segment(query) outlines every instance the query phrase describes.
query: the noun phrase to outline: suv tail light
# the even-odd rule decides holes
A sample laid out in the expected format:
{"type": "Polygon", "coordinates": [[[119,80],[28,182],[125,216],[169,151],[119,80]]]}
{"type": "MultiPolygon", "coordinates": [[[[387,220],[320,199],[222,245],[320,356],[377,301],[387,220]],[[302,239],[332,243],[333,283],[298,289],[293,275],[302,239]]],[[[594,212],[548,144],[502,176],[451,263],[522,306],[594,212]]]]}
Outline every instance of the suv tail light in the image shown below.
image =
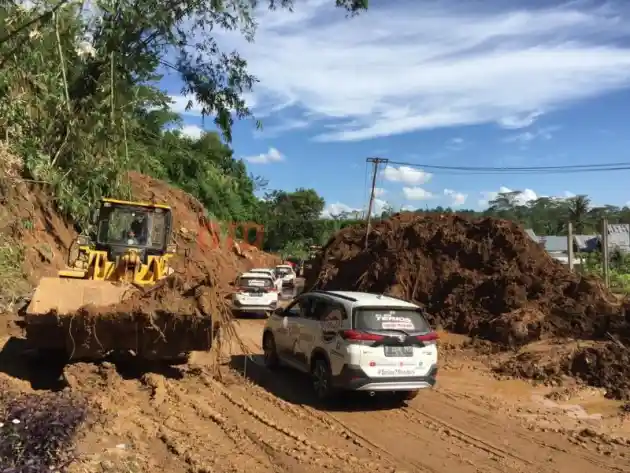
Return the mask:
{"type": "Polygon", "coordinates": [[[340,335],[346,340],[355,341],[379,341],[384,340],[385,337],[381,335],[369,333],[361,331],[353,330],[343,330],[340,335]]]}
{"type": "Polygon", "coordinates": [[[270,287],[272,288],[267,288],[267,292],[271,293],[275,293],[278,292],[278,289],[274,287],[270,287]]]}
{"type": "Polygon", "coordinates": [[[426,344],[435,344],[439,337],[437,333],[435,332],[428,332],[428,333],[416,336],[416,339],[426,344]]]}

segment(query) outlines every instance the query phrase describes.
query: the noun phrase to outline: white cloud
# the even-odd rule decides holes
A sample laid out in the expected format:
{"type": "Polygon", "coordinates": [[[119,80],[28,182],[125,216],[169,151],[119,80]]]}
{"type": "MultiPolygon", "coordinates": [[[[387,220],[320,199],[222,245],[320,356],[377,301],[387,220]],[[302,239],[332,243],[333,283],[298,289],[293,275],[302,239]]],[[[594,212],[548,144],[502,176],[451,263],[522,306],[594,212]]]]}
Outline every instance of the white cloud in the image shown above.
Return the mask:
{"type": "Polygon", "coordinates": [[[449,189],[444,189],[444,195],[445,195],[451,198],[451,206],[459,206],[464,205],[468,197],[468,194],[466,194],[449,189]]]}
{"type": "Polygon", "coordinates": [[[458,151],[464,149],[466,143],[464,139],[460,137],[455,137],[450,140],[447,144],[447,148],[454,151],[458,151]]]}
{"type": "Polygon", "coordinates": [[[532,125],[542,114],[539,110],[534,112],[528,113],[508,117],[504,117],[498,120],[498,124],[503,128],[508,129],[519,129],[528,127],[532,125]]]}
{"type": "Polygon", "coordinates": [[[504,142],[516,142],[522,145],[526,145],[528,143],[538,139],[543,140],[550,140],[553,136],[554,132],[561,128],[557,126],[550,126],[511,135],[503,139],[504,142]]]}
{"type": "Polygon", "coordinates": [[[411,200],[427,200],[433,198],[433,194],[425,189],[415,186],[417,187],[403,187],[403,192],[406,199],[411,200]]]}
{"type": "Polygon", "coordinates": [[[200,127],[196,125],[184,125],[180,130],[181,134],[185,136],[189,137],[193,139],[199,139],[205,132],[205,130],[200,127]]]}
{"type": "Polygon", "coordinates": [[[388,181],[393,182],[400,182],[404,184],[412,185],[423,184],[427,182],[431,179],[432,175],[420,169],[416,169],[408,166],[401,166],[398,168],[388,165],[381,172],[382,176],[388,181]]]}
{"type": "MultiPolygon", "coordinates": [[[[482,207],[488,206],[489,201],[496,199],[500,193],[502,194],[514,192],[516,191],[504,186],[501,186],[498,191],[484,191],[480,193],[482,198],[478,201],[478,205],[482,207]]],[[[537,195],[537,193],[531,189],[527,188],[521,190],[519,195],[515,197],[515,202],[519,205],[525,205],[529,202],[537,199],[544,196],[537,195]]]]}
{"type": "Polygon", "coordinates": [[[577,196],[573,193],[569,191],[565,191],[563,192],[563,196],[565,199],[569,199],[577,196]]]}
{"type": "MultiPolygon", "coordinates": [[[[200,116],[202,113],[203,105],[195,99],[195,97],[191,95],[186,96],[182,95],[170,95],[171,104],[169,104],[172,111],[181,115],[200,116]],[[190,104],[190,107],[187,111],[187,109],[190,104]]],[[[249,108],[253,110],[256,106],[256,100],[253,94],[249,93],[245,93],[242,97],[249,108]]]]}
{"type": "Polygon", "coordinates": [[[322,218],[332,218],[344,213],[349,213],[359,215],[364,212],[360,209],[351,207],[341,202],[337,202],[328,205],[322,212],[322,218]]]}
{"type": "MultiPolygon", "coordinates": [[[[343,213],[349,213],[351,218],[364,218],[367,213],[367,209],[361,209],[347,205],[341,202],[337,202],[332,204],[327,205],[322,214],[322,218],[331,218],[339,215],[343,213]]],[[[389,203],[383,199],[375,198],[373,202],[372,215],[375,216],[380,216],[383,211],[389,206],[389,203]]]]}
{"type": "Polygon", "coordinates": [[[278,108],[296,106],[309,113],[312,119],[333,121],[335,125],[317,139],[333,141],[355,141],[424,129],[494,122],[511,129],[529,126],[542,114],[610,91],[628,87],[630,75],[630,48],[620,40],[630,35],[630,15],[627,10],[614,11],[612,6],[598,8],[591,2],[576,1],[544,8],[491,1],[494,10],[476,7],[477,3],[448,1],[383,2],[355,18],[349,19],[328,0],[305,0],[295,5],[295,12],[261,12],[255,42],[249,43],[236,32],[220,32],[217,38],[226,50],[238,49],[247,60],[250,70],[260,80],[254,91],[258,103],[273,102],[278,108]]]}
{"type": "Polygon", "coordinates": [[[387,191],[383,188],[375,187],[374,192],[374,196],[377,197],[381,197],[385,195],[387,191]]]}
{"type": "Polygon", "coordinates": [[[266,153],[262,153],[258,155],[245,157],[243,159],[250,163],[255,164],[267,164],[275,162],[279,162],[284,161],[284,157],[277,148],[271,147],[266,153]]]}

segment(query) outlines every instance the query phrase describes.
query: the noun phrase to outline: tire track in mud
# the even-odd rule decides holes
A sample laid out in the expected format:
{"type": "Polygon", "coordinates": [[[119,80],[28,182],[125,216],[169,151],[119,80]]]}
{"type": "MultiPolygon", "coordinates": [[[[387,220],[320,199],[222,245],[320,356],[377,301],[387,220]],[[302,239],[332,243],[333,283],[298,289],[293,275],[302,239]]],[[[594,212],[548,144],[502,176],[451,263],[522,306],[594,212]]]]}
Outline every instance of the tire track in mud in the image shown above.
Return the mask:
{"type": "MultiPolygon", "coordinates": [[[[421,410],[416,407],[419,403],[415,403],[407,408],[410,411],[415,411],[416,416],[420,418],[427,418],[447,429],[454,431],[461,429],[453,425],[454,419],[468,418],[467,424],[483,427],[474,429],[480,437],[491,435],[495,438],[502,438],[502,433],[506,433],[506,426],[505,417],[501,423],[495,416],[489,414],[492,408],[487,401],[473,404],[472,408],[462,408],[462,405],[470,405],[469,396],[463,393],[440,389],[435,392],[436,400],[421,399],[421,403],[428,407],[421,410]],[[443,419],[437,412],[450,412],[450,422],[443,419]],[[437,402],[441,403],[442,409],[431,409],[430,404],[437,402]],[[444,409],[445,405],[449,409],[444,409]]],[[[569,443],[566,437],[560,434],[546,435],[540,432],[532,432],[525,427],[523,421],[517,418],[518,425],[513,428],[509,429],[508,437],[517,438],[522,442],[529,444],[531,449],[539,452],[541,448],[551,450],[556,454],[555,462],[562,461],[571,464],[574,471],[577,464],[576,459],[580,460],[579,465],[586,470],[595,467],[603,468],[607,471],[615,471],[624,472],[630,470],[630,459],[616,458],[612,459],[601,454],[595,454],[584,448],[576,448],[573,444],[569,443]],[[619,466],[621,462],[625,467],[619,466]]]]}
{"type": "MultiPolygon", "coordinates": [[[[308,424],[307,430],[317,431],[318,427],[325,429],[325,436],[330,439],[330,432],[334,434],[334,438],[343,440],[360,450],[363,455],[368,455],[378,461],[383,461],[388,455],[385,450],[328,415],[309,406],[293,404],[282,399],[244,377],[240,372],[232,370],[232,375],[241,382],[231,384],[236,386],[242,396],[251,396],[260,400],[260,404],[267,410],[272,406],[295,417],[301,421],[308,424]]],[[[267,369],[263,366],[258,365],[260,369],[267,369]]]]}
{"type": "MultiPolygon", "coordinates": [[[[253,419],[267,429],[267,435],[269,435],[269,429],[279,434],[283,438],[274,445],[267,442],[275,451],[287,452],[284,445],[290,445],[289,454],[293,451],[300,452],[294,459],[310,464],[318,465],[318,469],[325,468],[331,468],[336,471],[355,472],[368,470],[376,472],[392,471],[376,462],[359,457],[338,446],[329,446],[318,442],[289,428],[282,426],[267,415],[249,405],[249,401],[231,392],[223,385],[208,376],[202,376],[202,382],[220,394],[231,404],[247,415],[249,419],[253,419]]],[[[330,441],[330,432],[327,433],[330,441]]],[[[308,416],[304,420],[309,421],[308,416]]],[[[340,440],[336,436],[334,440],[340,440]]],[[[295,414],[298,410],[293,410],[295,414]]]]}

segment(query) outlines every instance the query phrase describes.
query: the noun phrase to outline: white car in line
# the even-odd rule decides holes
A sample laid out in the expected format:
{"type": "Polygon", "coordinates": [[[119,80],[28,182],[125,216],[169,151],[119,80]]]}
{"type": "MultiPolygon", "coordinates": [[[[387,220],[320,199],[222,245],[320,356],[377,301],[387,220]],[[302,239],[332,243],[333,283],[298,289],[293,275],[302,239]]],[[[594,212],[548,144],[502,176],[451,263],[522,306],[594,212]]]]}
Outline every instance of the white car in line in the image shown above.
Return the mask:
{"type": "Polygon", "coordinates": [[[283,281],[277,277],[275,270],[270,268],[254,268],[247,271],[251,273],[256,273],[265,274],[269,276],[274,280],[274,284],[278,291],[282,291],[283,285],[283,281]]]}
{"type": "Polygon", "coordinates": [[[390,392],[402,403],[412,399],[423,389],[433,387],[436,383],[438,368],[437,334],[431,328],[419,306],[401,299],[378,294],[344,291],[314,291],[300,294],[288,307],[276,309],[265,325],[262,342],[265,366],[272,369],[283,363],[293,368],[310,374],[314,391],[322,401],[341,391],[390,392]]]}
{"type": "Polygon", "coordinates": [[[282,282],[283,286],[289,286],[291,287],[295,285],[296,278],[297,276],[291,265],[279,265],[275,267],[275,272],[277,276],[282,282]]]}
{"type": "Polygon", "coordinates": [[[272,277],[262,273],[247,272],[240,275],[234,283],[235,291],[233,294],[232,307],[235,312],[251,313],[270,314],[276,309],[279,297],[277,288],[272,277]]]}

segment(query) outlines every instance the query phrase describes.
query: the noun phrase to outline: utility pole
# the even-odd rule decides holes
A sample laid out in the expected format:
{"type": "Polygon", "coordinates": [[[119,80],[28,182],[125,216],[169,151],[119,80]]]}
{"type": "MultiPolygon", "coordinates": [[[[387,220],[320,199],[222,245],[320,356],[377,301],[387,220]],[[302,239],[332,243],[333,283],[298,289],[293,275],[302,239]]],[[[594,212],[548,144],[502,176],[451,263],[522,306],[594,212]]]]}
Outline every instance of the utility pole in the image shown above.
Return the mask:
{"type": "Polygon", "coordinates": [[[610,284],[609,271],[609,251],[608,236],[609,238],[608,229],[608,221],[605,216],[602,220],[602,236],[601,240],[602,248],[602,257],[603,259],[602,264],[605,285],[608,289],[610,284]]]}
{"type": "Polygon", "coordinates": [[[574,268],[574,255],[573,232],[573,226],[572,222],[568,222],[567,231],[568,229],[567,236],[567,246],[568,266],[570,271],[573,272],[574,268]]]}
{"type": "Polygon", "coordinates": [[[368,238],[371,228],[371,217],[373,205],[378,168],[380,164],[386,164],[388,161],[388,159],[379,158],[375,157],[370,157],[366,161],[373,164],[373,173],[372,180],[370,197],[368,206],[365,244],[366,248],[368,243],[368,238]]]}

